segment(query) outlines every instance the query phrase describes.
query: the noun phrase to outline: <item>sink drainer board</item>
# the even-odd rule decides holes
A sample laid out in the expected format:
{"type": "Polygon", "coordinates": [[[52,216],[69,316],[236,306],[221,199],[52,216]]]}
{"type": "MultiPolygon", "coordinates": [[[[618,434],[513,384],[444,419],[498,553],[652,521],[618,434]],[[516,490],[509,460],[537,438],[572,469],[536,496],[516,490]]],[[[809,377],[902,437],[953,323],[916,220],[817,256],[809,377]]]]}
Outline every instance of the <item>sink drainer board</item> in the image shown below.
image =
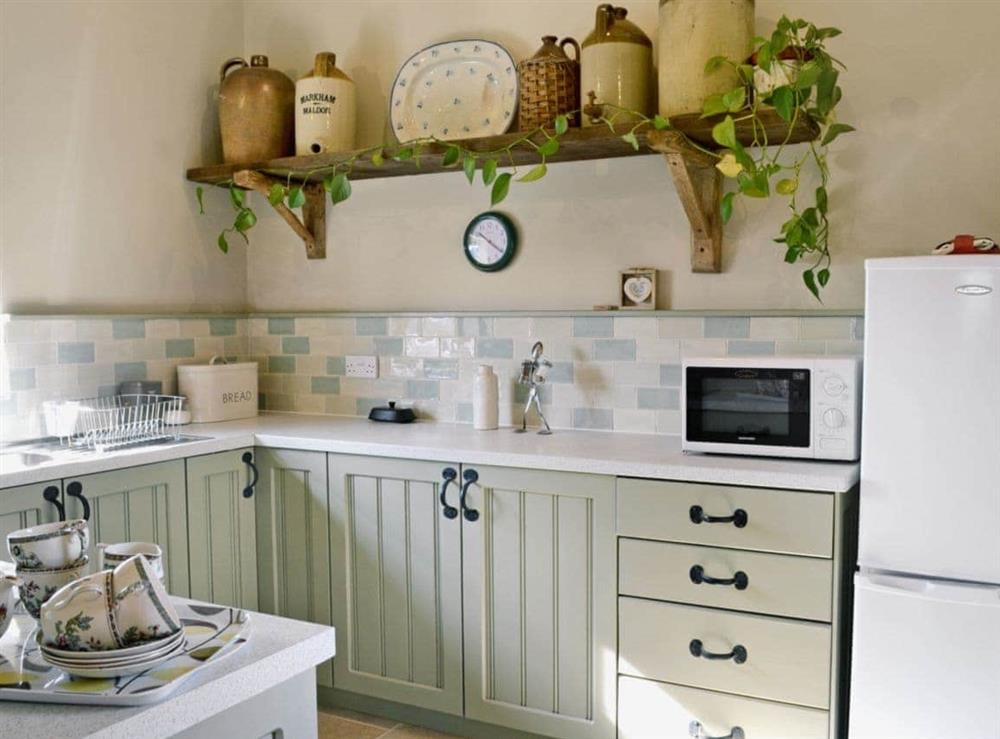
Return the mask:
{"type": "Polygon", "coordinates": [[[173,694],[188,678],[206,665],[213,664],[239,648],[249,637],[249,614],[243,610],[222,606],[189,602],[175,599],[174,604],[184,627],[186,643],[183,653],[138,675],[109,679],[84,679],[72,677],[45,662],[35,640],[36,623],[26,614],[17,615],[6,633],[0,640],[0,700],[93,705],[133,706],[159,702],[173,694]]]}

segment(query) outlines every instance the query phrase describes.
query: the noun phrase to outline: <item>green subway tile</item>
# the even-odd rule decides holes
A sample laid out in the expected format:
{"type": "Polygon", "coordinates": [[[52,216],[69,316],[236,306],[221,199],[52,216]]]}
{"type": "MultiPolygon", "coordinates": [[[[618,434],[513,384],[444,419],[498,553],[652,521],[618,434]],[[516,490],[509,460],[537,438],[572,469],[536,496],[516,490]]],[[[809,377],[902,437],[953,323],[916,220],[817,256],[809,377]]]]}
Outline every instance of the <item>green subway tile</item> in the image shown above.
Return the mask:
{"type": "Polygon", "coordinates": [[[268,333],[274,335],[290,335],[295,333],[295,318],[268,318],[268,333]]]}
{"type": "Polygon", "coordinates": [[[180,339],[167,339],[165,343],[166,358],[191,358],[195,356],[195,344],[193,338],[184,338],[180,339]]]}
{"type": "Polygon", "coordinates": [[[315,376],[311,378],[311,392],[314,394],[340,394],[340,377],[331,377],[315,376]]]}
{"type": "Polygon", "coordinates": [[[145,338],[146,334],[145,325],[145,320],[141,319],[114,319],[112,322],[112,334],[114,339],[124,339],[145,338]]]}
{"type": "Polygon", "coordinates": [[[589,316],[583,317],[574,317],[573,322],[573,335],[577,337],[610,338],[614,335],[613,317],[589,316]]]}
{"type": "Polygon", "coordinates": [[[603,339],[594,342],[594,359],[598,361],[635,361],[636,357],[636,341],[633,339],[603,339]]]}
{"type": "Polygon", "coordinates": [[[310,341],[308,337],[294,336],[284,336],[282,339],[282,352],[285,354],[309,354],[310,350],[310,341]]]}
{"type": "Polygon", "coordinates": [[[377,407],[383,407],[387,404],[385,400],[358,397],[355,401],[356,409],[356,415],[366,417],[368,416],[372,408],[377,407]]]}
{"type": "Polygon", "coordinates": [[[359,317],[355,319],[355,333],[359,336],[367,336],[386,335],[388,332],[388,319],[385,317],[359,317]]]}
{"type": "Polygon", "coordinates": [[[333,356],[327,357],[326,368],[326,373],[329,375],[333,375],[342,376],[346,374],[346,359],[342,356],[333,356]]]}
{"type": "Polygon", "coordinates": [[[440,391],[439,381],[423,380],[408,380],[406,384],[406,392],[408,398],[418,400],[435,400],[439,399],[440,391]]]}
{"type": "Polygon", "coordinates": [[[749,317],[736,317],[716,316],[704,318],[704,338],[746,338],[749,334],[749,327],[750,321],[749,317]]]}
{"type": "Polygon", "coordinates": [[[574,379],[574,366],[573,362],[565,361],[555,361],[546,376],[546,381],[552,383],[573,383],[574,379]]]}
{"type": "Polygon", "coordinates": [[[237,324],[237,320],[233,318],[209,318],[210,335],[215,336],[229,336],[236,335],[237,324]]]}
{"type": "Polygon", "coordinates": [[[613,430],[613,411],[609,409],[593,408],[573,408],[573,426],[578,429],[601,430],[613,430]]]}
{"type": "Polygon", "coordinates": [[[666,386],[679,387],[682,383],[682,369],[681,365],[673,364],[660,364],[660,385],[666,386]]]}
{"type": "Polygon", "coordinates": [[[272,355],[268,357],[268,371],[271,373],[294,374],[296,370],[296,359],[294,355],[272,355]]]}
{"type": "Polygon", "coordinates": [[[403,337],[386,337],[384,338],[374,338],[376,356],[401,356],[403,353],[403,337]]]}
{"type": "Polygon", "coordinates": [[[424,359],[423,363],[424,375],[426,379],[439,380],[457,380],[459,377],[459,364],[457,360],[441,359],[424,359]]]}
{"type": "Polygon", "coordinates": [[[58,344],[58,362],[61,364],[72,364],[93,363],[95,360],[95,346],[93,342],[67,342],[58,344]]]}
{"type": "Polygon", "coordinates": [[[114,364],[114,376],[116,383],[138,380],[143,380],[147,379],[147,367],[146,362],[123,362],[114,364]]]}
{"type": "Polygon", "coordinates": [[[513,339],[507,338],[477,338],[475,344],[476,344],[475,351],[477,358],[507,359],[513,359],[513,339]]]}
{"type": "Polygon", "coordinates": [[[640,409],[654,409],[658,410],[679,409],[679,390],[676,388],[637,388],[637,407],[640,409]]]}
{"type": "Polygon", "coordinates": [[[460,423],[473,423],[473,413],[472,404],[467,402],[460,402],[456,404],[456,421],[460,423]]]}
{"type": "Polygon", "coordinates": [[[9,389],[12,391],[35,389],[36,385],[35,368],[19,368],[9,370],[9,389]]]}
{"type": "Polygon", "coordinates": [[[775,354],[775,341],[759,341],[735,340],[728,342],[727,354],[731,356],[763,356],[775,354]]]}

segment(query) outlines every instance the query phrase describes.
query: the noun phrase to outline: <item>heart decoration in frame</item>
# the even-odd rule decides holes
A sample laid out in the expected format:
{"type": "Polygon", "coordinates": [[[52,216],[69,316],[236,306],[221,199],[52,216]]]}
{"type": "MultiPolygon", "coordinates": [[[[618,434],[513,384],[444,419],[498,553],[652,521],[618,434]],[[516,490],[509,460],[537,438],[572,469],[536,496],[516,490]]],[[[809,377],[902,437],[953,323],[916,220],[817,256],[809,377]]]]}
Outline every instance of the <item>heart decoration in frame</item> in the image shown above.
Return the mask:
{"type": "Polygon", "coordinates": [[[619,292],[621,310],[654,310],[656,305],[657,271],[653,268],[647,268],[637,267],[622,271],[620,275],[619,292]]]}

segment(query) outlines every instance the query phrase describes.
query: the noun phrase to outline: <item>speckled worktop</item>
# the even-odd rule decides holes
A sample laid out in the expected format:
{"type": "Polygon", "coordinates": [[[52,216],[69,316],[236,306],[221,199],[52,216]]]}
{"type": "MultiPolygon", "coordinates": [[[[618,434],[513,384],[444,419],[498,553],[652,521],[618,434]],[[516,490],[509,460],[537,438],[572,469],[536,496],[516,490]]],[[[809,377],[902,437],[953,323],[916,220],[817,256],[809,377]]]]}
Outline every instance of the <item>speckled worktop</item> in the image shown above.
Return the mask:
{"type": "Polygon", "coordinates": [[[335,650],[335,630],[331,627],[252,612],[249,639],[245,645],[214,665],[207,665],[191,676],[176,693],[159,703],[138,707],[117,707],[32,703],[0,701],[0,737],[77,737],[91,739],[156,739],[173,736],[308,670],[333,657],[335,650]]]}
{"type": "Polygon", "coordinates": [[[13,455],[0,455],[0,489],[251,446],[259,446],[473,464],[581,472],[621,476],[845,493],[857,483],[860,471],[857,463],[804,461],[681,453],[677,436],[609,432],[557,430],[550,436],[513,433],[512,428],[477,432],[468,425],[422,422],[403,425],[373,423],[365,419],[329,416],[274,413],[239,421],[185,426],[181,432],[204,438],[183,444],[142,448],[101,454],[74,452],[32,465],[23,465],[13,455]]]}

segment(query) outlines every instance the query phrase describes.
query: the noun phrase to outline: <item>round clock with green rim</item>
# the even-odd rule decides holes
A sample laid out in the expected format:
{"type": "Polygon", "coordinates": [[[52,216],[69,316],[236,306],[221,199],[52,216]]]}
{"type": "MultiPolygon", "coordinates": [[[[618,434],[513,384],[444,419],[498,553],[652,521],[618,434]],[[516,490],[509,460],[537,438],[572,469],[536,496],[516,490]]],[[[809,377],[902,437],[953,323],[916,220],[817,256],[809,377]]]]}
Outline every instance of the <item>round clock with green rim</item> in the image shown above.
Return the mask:
{"type": "Polygon", "coordinates": [[[465,231],[463,243],[466,257],[473,266],[484,272],[493,272],[501,270],[508,266],[515,255],[517,244],[517,230],[512,221],[502,213],[491,211],[481,214],[472,220],[465,231]]]}

